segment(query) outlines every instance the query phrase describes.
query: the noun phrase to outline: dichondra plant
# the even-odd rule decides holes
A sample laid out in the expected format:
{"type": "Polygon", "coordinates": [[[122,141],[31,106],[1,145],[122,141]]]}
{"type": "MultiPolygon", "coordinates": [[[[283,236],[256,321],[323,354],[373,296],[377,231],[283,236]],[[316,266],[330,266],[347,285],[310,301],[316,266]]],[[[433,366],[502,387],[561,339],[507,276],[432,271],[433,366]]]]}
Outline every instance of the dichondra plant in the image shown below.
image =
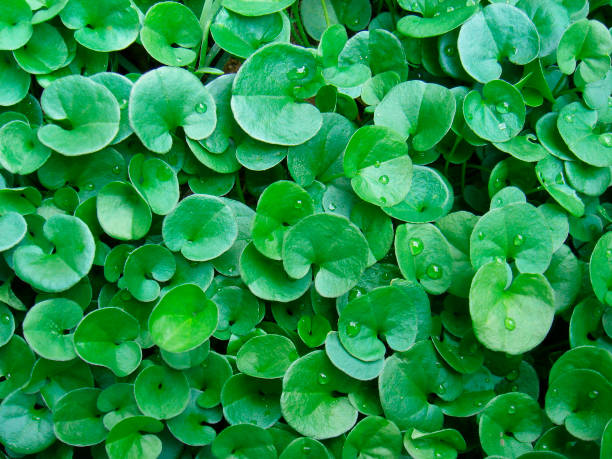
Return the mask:
{"type": "Polygon", "coordinates": [[[4,458],[215,459],[358,459],[489,457],[513,459],[612,459],[612,199],[612,68],[611,1],[603,0],[1,0],[0,7],[0,454],[4,458]]]}

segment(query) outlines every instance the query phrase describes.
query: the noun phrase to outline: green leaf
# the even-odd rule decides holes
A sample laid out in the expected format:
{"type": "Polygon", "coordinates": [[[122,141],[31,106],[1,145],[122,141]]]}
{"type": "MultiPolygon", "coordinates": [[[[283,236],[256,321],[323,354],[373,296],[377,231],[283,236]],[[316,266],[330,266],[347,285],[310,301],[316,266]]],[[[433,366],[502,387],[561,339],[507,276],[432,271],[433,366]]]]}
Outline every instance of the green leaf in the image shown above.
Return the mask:
{"type": "Polygon", "coordinates": [[[167,1],[157,3],[147,11],[140,34],[141,41],[147,52],[155,59],[165,65],[172,66],[186,66],[193,63],[197,56],[197,49],[193,50],[202,42],[202,29],[194,13],[187,7],[179,3],[167,1]]]}
{"type": "Polygon", "coordinates": [[[287,15],[282,14],[269,14],[253,16],[245,16],[227,9],[223,7],[216,16],[210,30],[215,43],[227,52],[242,58],[246,59],[258,49],[266,44],[274,42],[289,42],[289,28],[287,15]]]}
{"type": "Polygon", "coordinates": [[[196,403],[197,399],[201,392],[192,388],[190,391],[190,399],[186,409],[179,415],[167,421],[168,430],[181,442],[191,446],[202,446],[210,444],[214,439],[216,435],[215,430],[210,426],[204,423],[216,423],[221,418],[221,414],[215,409],[206,409],[202,408],[196,403]]]}
{"type": "Polygon", "coordinates": [[[83,317],[83,311],[78,304],[70,300],[62,298],[56,298],[43,301],[33,306],[28,312],[23,322],[23,334],[31,348],[42,357],[50,360],[63,361],[71,360],[76,357],[74,347],[72,329],[76,327],[83,317]]]}
{"type": "Polygon", "coordinates": [[[345,293],[354,286],[365,269],[367,263],[368,247],[367,242],[357,227],[344,218],[329,214],[315,214],[303,219],[293,226],[287,233],[284,240],[282,257],[283,265],[289,276],[295,279],[301,279],[309,273],[312,263],[316,264],[319,268],[314,280],[315,287],[321,296],[333,298],[345,293]],[[332,240],[332,244],[327,245],[327,241],[332,240]]]}
{"type": "Polygon", "coordinates": [[[29,174],[39,169],[47,160],[51,155],[51,150],[39,142],[36,133],[37,131],[31,128],[26,122],[16,120],[8,123],[0,128],[0,165],[11,173],[23,175],[29,174]]]}
{"type": "Polygon", "coordinates": [[[386,352],[384,340],[391,349],[400,352],[408,350],[416,341],[425,339],[429,336],[431,327],[431,316],[428,299],[422,288],[413,283],[398,283],[387,287],[380,287],[356,298],[348,303],[341,312],[338,322],[339,337],[346,350],[358,359],[366,361],[375,361],[384,357],[386,352]]]}
{"type": "Polygon", "coordinates": [[[382,126],[365,126],[355,132],[349,141],[345,149],[343,162],[345,175],[351,179],[351,184],[356,194],[365,201],[379,206],[392,206],[398,204],[405,198],[409,191],[412,177],[412,162],[408,154],[408,149],[401,135],[389,128],[382,126]]]}
{"type": "Polygon", "coordinates": [[[433,346],[429,340],[416,342],[407,352],[394,354],[387,359],[378,382],[380,401],[386,418],[395,423],[400,430],[405,430],[411,428],[430,431],[436,430],[442,427],[443,419],[443,413],[436,403],[431,403],[441,399],[445,401],[451,401],[457,398],[462,392],[461,378],[440,361],[433,346]],[[430,394],[437,396],[431,399],[430,394]]]}
{"type": "Polygon", "coordinates": [[[542,342],[550,330],[555,313],[554,302],[554,293],[546,278],[540,274],[520,274],[514,277],[509,266],[505,263],[491,262],[482,266],[475,275],[470,290],[470,310],[476,338],[489,349],[515,355],[529,351],[542,342]]]}
{"type": "Polygon", "coordinates": [[[308,193],[298,185],[289,181],[278,181],[267,187],[261,195],[257,204],[256,212],[252,227],[253,244],[265,257],[280,261],[284,237],[291,227],[305,217],[315,212],[312,199],[308,193]]]}
{"type": "Polygon", "coordinates": [[[151,365],[141,371],[136,378],[134,382],[134,392],[136,403],[143,414],[158,419],[170,419],[180,414],[186,409],[190,397],[190,393],[188,381],[184,373],[178,372],[159,365],[151,365]]]}
{"type": "Polygon", "coordinates": [[[15,50],[25,45],[32,35],[33,31],[31,20],[32,20],[32,12],[26,0],[7,0],[2,6],[0,13],[2,20],[0,23],[0,50],[15,50]]]}
{"type": "MultiPolygon", "coordinates": [[[[0,51],[0,106],[9,106],[17,103],[23,100],[26,96],[30,87],[31,78],[29,74],[22,70],[16,63],[12,53],[4,51],[0,51]]],[[[3,32],[0,31],[0,43],[2,42],[2,38],[3,32]]]]}
{"type": "Polygon", "coordinates": [[[27,222],[21,214],[14,212],[8,212],[1,216],[0,217],[0,252],[8,250],[12,248],[21,242],[25,236],[27,231],[27,222]]]}
{"type": "Polygon", "coordinates": [[[54,215],[45,222],[42,228],[41,246],[35,243],[24,243],[15,250],[13,257],[16,275],[33,286],[45,292],[59,292],[67,290],[88,274],[92,266],[95,252],[94,240],[90,230],[79,218],[63,215],[54,215]]]}
{"type": "Polygon", "coordinates": [[[322,126],[322,116],[316,108],[302,100],[315,94],[321,84],[318,77],[318,73],[314,56],[307,50],[288,44],[272,44],[262,48],[250,56],[240,68],[234,80],[232,92],[231,106],[236,120],[242,129],[252,137],[263,142],[281,145],[299,145],[313,137],[322,126]]]}
{"type": "Polygon", "coordinates": [[[85,361],[94,365],[105,366],[118,376],[126,376],[132,373],[139,365],[142,359],[141,348],[134,340],[138,337],[139,327],[137,320],[121,309],[113,307],[108,307],[90,312],[79,324],[74,334],[74,341],[76,353],[85,361]]]}
{"type": "Polygon", "coordinates": [[[475,13],[479,10],[479,0],[471,0],[466,2],[462,0],[453,0],[449,2],[439,3],[435,0],[428,0],[413,2],[406,0],[400,0],[399,3],[402,8],[411,12],[420,14],[409,14],[398,21],[398,31],[406,36],[421,38],[442,35],[458,27],[471,17],[475,13]]]}
{"type": "Polygon", "coordinates": [[[518,271],[524,273],[543,273],[549,266],[552,255],[552,236],[541,213],[532,204],[517,202],[487,212],[478,222],[474,228],[470,240],[470,254],[473,266],[478,269],[485,264],[494,261],[514,260],[518,271]]]}
{"type": "Polygon", "coordinates": [[[69,60],[69,48],[64,38],[58,30],[49,24],[44,23],[34,26],[33,35],[24,47],[14,51],[13,55],[19,66],[24,70],[31,74],[47,74],[57,70],[65,65],[69,60]]]}
{"type": "Polygon", "coordinates": [[[526,111],[522,95],[514,86],[502,80],[491,80],[482,87],[482,94],[474,90],[467,94],[464,100],[463,107],[464,114],[467,125],[480,137],[491,142],[507,142],[517,135],[522,129],[525,121],[526,111]]]}
{"type": "Polygon", "coordinates": [[[537,402],[527,395],[522,393],[509,393],[498,396],[489,402],[482,413],[479,424],[479,433],[481,445],[488,455],[519,456],[532,450],[531,442],[535,441],[540,436],[543,426],[543,421],[541,411],[537,402]]]}
{"type": "Polygon", "coordinates": [[[220,459],[228,459],[232,458],[241,459],[247,459],[253,457],[264,459],[273,459],[277,457],[272,438],[268,431],[256,426],[247,424],[226,427],[215,439],[212,444],[212,452],[214,456],[220,459]]]}
{"type": "Polygon", "coordinates": [[[160,287],[158,282],[165,282],[171,279],[175,273],[176,269],[176,264],[175,259],[169,250],[161,246],[150,244],[146,244],[130,252],[126,259],[124,267],[124,277],[125,285],[130,293],[138,300],[144,302],[153,301],[158,298],[160,291],[160,287]]]}
{"type": "Polygon", "coordinates": [[[53,411],[54,432],[61,441],[72,446],[89,446],[97,444],[103,441],[107,435],[107,431],[100,416],[101,413],[97,406],[97,400],[102,390],[94,388],[80,388],[67,393],[55,405],[53,411]]]}
{"type": "Polygon", "coordinates": [[[612,233],[608,232],[599,239],[591,255],[589,266],[589,270],[590,278],[594,293],[602,303],[612,305],[612,293],[610,289],[612,275],[612,271],[610,265],[610,261],[612,258],[612,233]]]}
{"type": "Polygon", "coordinates": [[[256,249],[253,243],[249,243],[244,249],[240,257],[240,273],[241,277],[252,293],[256,296],[264,300],[285,302],[293,301],[303,295],[308,289],[312,281],[312,274],[310,269],[300,278],[291,278],[284,269],[282,262],[267,258],[256,249]]]}
{"type": "Polygon", "coordinates": [[[217,257],[229,250],[238,237],[238,230],[234,212],[230,207],[217,197],[204,195],[192,195],[182,200],[172,212],[165,217],[162,228],[162,232],[165,244],[172,252],[180,251],[185,258],[192,261],[206,261],[217,257]],[[218,230],[223,227],[223,231],[218,230]]]}
{"type": "Polygon", "coordinates": [[[27,395],[20,392],[16,392],[4,399],[0,405],[0,439],[4,445],[16,454],[33,454],[43,451],[55,441],[53,429],[52,413],[46,408],[38,405],[38,395],[27,395]]]}
{"type": "Polygon", "coordinates": [[[19,335],[13,335],[8,342],[0,348],[0,374],[3,378],[0,382],[0,397],[4,398],[26,385],[30,379],[30,377],[35,358],[33,353],[24,340],[19,335]]]}
{"type": "Polygon", "coordinates": [[[415,458],[422,459],[436,455],[441,458],[452,458],[457,457],[457,452],[466,450],[466,443],[460,432],[454,429],[444,429],[434,432],[421,432],[415,429],[413,429],[404,435],[403,443],[407,451],[415,458]]]}
{"type": "Polygon", "coordinates": [[[237,356],[237,367],[243,373],[252,377],[270,379],[281,378],[294,360],[298,357],[295,346],[292,341],[282,335],[268,334],[270,335],[257,336],[250,339],[239,350],[237,356]]]}
{"type": "Polygon", "coordinates": [[[216,329],[218,320],[218,312],[216,304],[208,299],[202,289],[194,284],[182,284],[174,288],[165,294],[153,310],[149,318],[149,328],[153,342],[163,349],[170,352],[184,352],[196,348],[209,338],[216,329]]]}
{"type": "Polygon", "coordinates": [[[226,8],[236,13],[246,16],[261,16],[281,11],[290,6],[295,0],[256,0],[252,1],[246,0],[223,0],[222,4],[226,8]]]}
{"type": "Polygon", "coordinates": [[[425,151],[434,147],[450,129],[456,109],[454,96],[449,90],[442,86],[436,84],[413,80],[399,84],[389,91],[377,107],[374,113],[375,124],[388,127],[396,131],[405,139],[412,138],[410,144],[414,150],[425,151]]]}
{"type": "Polygon", "coordinates": [[[129,0],[111,0],[93,3],[86,0],[70,0],[60,13],[61,20],[67,28],[75,30],[74,36],[75,40],[85,47],[94,51],[103,52],[117,51],[126,48],[137,39],[140,26],[139,15],[129,0]]]}
{"type": "Polygon", "coordinates": [[[560,112],[557,121],[557,126],[560,134],[570,150],[580,159],[588,164],[599,167],[607,167],[612,165],[612,133],[605,130],[598,126],[598,116],[596,111],[590,110],[578,101],[563,107],[560,112]]]}
{"type": "Polygon", "coordinates": [[[66,156],[76,156],[95,152],[101,150],[112,142],[119,130],[120,111],[118,102],[113,95],[105,86],[96,83],[83,76],[71,75],[56,80],[44,90],[41,99],[42,108],[49,118],[55,122],[41,127],[38,131],[38,138],[46,146],[66,156]],[[91,104],[95,104],[96,110],[91,110],[91,104]]]}
{"type": "Polygon", "coordinates": [[[142,459],[156,459],[162,453],[162,442],[157,436],[152,434],[161,432],[163,428],[163,424],[157,420],[147,416],[136,415],[122,420],[116,424],[110,431],[106,440],[105,449],[110,459],[119,459],[129,457],[138,457],[142,459]]]}
{"type": "Polygon", "coordinates": [[[221,400],[224,416],[230,424],[252,424],[262,428],[268,428],[277,422],[281,415],[278,398],[281,391],[281,382],[277,380],[259,380],[243,374],[236,374],[229,378],[224,385],[221,394],[221,400]]]}
{"type": "Polygon", "coordinates": [[[130,95],[129,108],[129,116],[130,122],[136,134],[147,148],[157,153],[165,153],[169,152],[173,144],[172,134],[178,127],[182,127],[187,137],[196,140],[204,139],[214,132],[217,121],[215,103],[210,94],[195,75],[184,69],[168,67],[160,67],[145,74],[137,80],[130,95]],[[159,93],[164,94],[163,98],[158,97],[159,93]]]}
{"type": "Polygon", "coordinates": [[[353,384],[352,380],[333,366],[322,351],[315,351],[295,361],[286,372],[283,381],[283,391],[281,395],[281,407],[283,416],[290,426],[303,435],[319,439],[335,437],[351,429],[357,420],[357,411],[349,401],[348,397],[343,395],[333,396],[338,392],[345,394],[351,391],[353,384]]]}
{"type": "Polygon", "coordinates": [[[342,24],[347,26],[350,30],[357,31],[364,29],[370,20],[372,13],[372,6],[370,2],[366,0],[324,0],[325,4],[325,9],[321,0],[302,0],[300,3],[300,12],[304,23],[304,27],[309,35],[316,40],[320,40],[323,33],[330,26],[336,24],[342,24]]]}
{"type": "Polygon", "coordinates": [[[143,238],[150,229],[152,219],[151,210],[145,200],[131,184],[123,182],[109,182],[98,193],[96,201],[97,218],[101,227],[109,236],[121,240],[131,240],[143,238]]]}
{"type": "Polygon", "coordinates": [[[384,418],[377,416],[368,416],[360,421],[349,434],[344,445],[342,453],[343,458],[352,459],[369,455],[378,456],[398,457],[401,451],[401,434],[397,426],[392,422],[384,418]]]}
{"type": "Polygon", "coordinates": [[[383,367],[384,359],[382,358],[378,360],[368,362],[358,359],[347,351],[340,340],[338,332],[332,331],[327,336],[325,343],[325,349],[327,356],[332,364],[337,368],[351,377],[360,380],[371,380],[376,378],[381,372],[383,367]]]}
{"type": "Polygon", "coordinates": [[[593,82],[604,78],[610,66],[610,54],[612,50],[612,38],[606,26],[599,21],[582,19],[569,26],[564,32],[557,49],[557,59],[560,70],[565,74],[572,74],[576,70],[576,76],[580,77],[584,82],[593,82]]]}
{"type": "Polygon", "coordinates": [[[527,15],[521,10],[511,5],[500,2],[488,5],[462,25],[458,38],[458,48],[461,61],[468,74],[478,81],[484,83],[497,79],[502,75],[502,67],[500,63],[505,57],[514,65],[524,65],[534,60],[540,52],[540,39],[536,27],[527,15]]]}

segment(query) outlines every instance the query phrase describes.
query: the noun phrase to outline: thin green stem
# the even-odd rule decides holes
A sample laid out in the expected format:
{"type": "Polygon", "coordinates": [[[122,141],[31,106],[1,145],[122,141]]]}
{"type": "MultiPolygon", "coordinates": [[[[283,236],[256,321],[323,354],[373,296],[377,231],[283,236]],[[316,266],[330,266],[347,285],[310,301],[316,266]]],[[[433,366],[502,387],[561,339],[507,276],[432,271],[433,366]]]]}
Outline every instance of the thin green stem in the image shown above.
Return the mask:
{"type": "Polygon", "coordinates": [[[326,3],[326,0],[321,0],[321,3],[325,20],[327,27],[330,27],[331,24],[330,23],[329,15],[326,3]]]}
{"type": "Polygon", "coordinates": [[[305,31],[302,23],[300,14],[298,1],[295,1],[291,7],[292,14],[296,25],[297,25],[299,36],[304,47],[309,47],[310,43],[307,35],[305,31]]]}
{"type": "Polygon", "coordinates": [[[203,33],[203,34],[198,61],[198,65],[196,65],[196,69],[200,67],[200,63],[206,59],[206,54],[208,50],[208,38],[210,27],[214,18],[220,9],[221,7],[222,0],[205,0],[199,20],[203,33]]]}
{"type": "Polygon", "coordinates": [[[139,69],[132,63],[130,61],[120,54],[117,54],[117,60],[118,64],[125,68],[128,72],[133,73],[142,73],[140,69],[139,69]]]}
{"type": "Polygon", "coordinates": [[[240,177],[240,172],[236,173],[235,185],[234,187],[240,201],[244,204],[246,204],[245,200],[244,191],[243,193],[240,177]]]}
{"type": "Polygon", "coordinates": [[[462,193],[464,193],[465,185],[466,173],[467,163],[465,162],[464,161],[461,165],[461,187],[462,193]]]}
{"type": "Polygon", "coordinates": [[[205,57],[203,66],[205,67],[209,67],[218,54],[221,50],[221,49],[215,42],[205,57]]]}
{"type": "MultiPolygon", "coordinates": [[[[492,170],[480,165],[470,164],[466,166],[469,168],[474,169],[476,169],[485,172],[492,172],[490,171],[492,170]]],[[[465,164],[467,163],[462,163],[465,164]]]]}
{"type": "Polygon", "coordinates": [[[542,186],[538,186],[538,187],[532,189],[525,192],[526,195],[532,194],[533,193],[545,190],[546,189],[542,186]]]}
{"type": "Polygon", "coordinates": [[[567,75],[562,75],[562,76],[559,80],[555,86],[555,87],[552,92],[553,96],[556,97],[557,97],[557,93],[567,80],[567,75]]]}
{"type": "Polygon", "coordinates": [[[385,0],[385,2],[389,11],[391,15],[393,24],[396,24],[397,20],[397,15],[394,3],[393,4],[393,0],[385,0]]]}

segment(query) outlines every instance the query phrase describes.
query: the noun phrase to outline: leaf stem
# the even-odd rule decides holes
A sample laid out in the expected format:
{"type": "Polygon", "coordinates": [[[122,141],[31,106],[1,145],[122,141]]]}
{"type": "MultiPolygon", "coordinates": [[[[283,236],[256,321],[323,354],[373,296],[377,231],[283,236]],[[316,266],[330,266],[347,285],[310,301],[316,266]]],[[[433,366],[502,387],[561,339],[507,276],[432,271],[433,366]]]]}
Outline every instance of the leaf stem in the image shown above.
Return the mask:
{"type": "Polygon", "coordinates": [[[321,3],[325,20],[327,28],[328,27],[330,27],[330,22],[329,15],[326,3],[326,0],[321,0],[321,3]]]}
{"type": "Polygon", "coordinates": [[[245,199],[244,193],[242,189],[242,186],[240,178],[240,172],[236,173],[235,185],[234,187],[240,201],[244,204],[246,204],[245,199]]]}
{"type": "Polygon", "coordinates": [[[298,1],[295,1],[291,7],[291,11],[296,25],[298,29],[300,41],[304,47],[309,47],[310,45],[308,38],[303,26],[300,15],[298,1]]]}
{"type": "Polygon", "coordinates": [[[205,0],[203,6],[199,21],[203,32],[203,36],[200,48],[197,68],[199,68],[202,61],[205,60],[208,46],[208,38],[210,27],[214,18],[220,9],[222,0],[205,0]]]}

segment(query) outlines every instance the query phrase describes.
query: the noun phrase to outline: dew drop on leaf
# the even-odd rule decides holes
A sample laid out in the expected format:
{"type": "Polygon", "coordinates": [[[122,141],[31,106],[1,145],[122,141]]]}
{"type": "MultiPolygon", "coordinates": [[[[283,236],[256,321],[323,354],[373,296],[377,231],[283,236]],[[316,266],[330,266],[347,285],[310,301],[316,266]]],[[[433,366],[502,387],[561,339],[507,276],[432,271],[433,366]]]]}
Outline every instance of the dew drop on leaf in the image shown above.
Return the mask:
{"type": "Polygon", "coordinates": [[[516,324],[513,318],[506,317],[504,321],[504,325],[507,330],[511,331],[515,329],[516,328],[516,324]]]}
{"type": "Polygon", "coordinates": [[[374,167],[377,168],[379,168],[381,166],[381,162],[378,160],[374,163],[374,167]]]}
{"type": "Polygon", "coordinates": [[[195,108],[195,110],[196,112],[201,114],[206,113],[207,109],[208,109],[207,106],[203,103],[198,103],[195,108]]]}
{"type": "Polygon", "coordinates": [[[612,134],[610,133],[606,133],[599,135],[598,139],[601,144],[607,147],[612,147],[612,134]]]}
{"type": "Polygon", "coordinates": [[[434,280],[440,279],[441,278],[443,274],[443,270],[440,266],[435,264],[432,264],[427,267],[426,273],[428,277],[434,280]]]}
{"type": "Polygon", "coordinates": [[[448,46],[445,48],[445,52],[447,56],[454,56],[456,52],[456,48],[453,46],[448,46]]]}
{"type": "Polygon", "coordinates": [[[446,388],[444,384],[441,383],[438,387],[438,394],[444,394],[446,392],[446,388]]]}
{"type": "Polygon", "coordinates": [[[302,208],[303,204],[302,200],[296,200],[294,204],[294,208],[298,209],[302,208]]]}
{"type": "Polygon", "coordinates": [[[409,241],[409,248],[412,255],[415,256],[419,254],[423,251],[424,247],[423,243],[420,239],[416,238],[411,238],[409,241]]]}
{"type": "Polygon", "coordinates": [[[524,237],[522,234],[518,234],[514,237],[513,244],[516,247],[520,247],[524,242],[524,237]]]}
{"type": "Polygon", "coordinates": [[[595,399],[599,396],[599,392],[597,390],[593,390],[588,393],[588,397],[591,399],[595,399]]]}
{"type": "Polygon", "coordinates": [[[318,376],[318,383],[322,385],[326,385],[329,381],[328,380],[328,376],[324,373],[320,373],[318,376]]]}
{"type": "Polygon", "coordinates": [[[386,175],[381,175],[378,179],[378,180],[381,184],[385,185],[389,183],[389,177],[386,175]]]}
{"type": "Polygon", "coordinates": [[[119,174],[121,169],[119,165],[114,165],[116,166],[113,166],[112,170],[115,175],[118,175],[119,174]]]}
{"type": "Polygon", "coordinates": [[[500,264],[505,262],[505,259],[503,258],[504,257],[499,256],[495,257],[495,261],[500,264]]]}
{"type": "Polygon", "coordinates": [[[328,206],[328,208],[331,212],[332,211],[336,210],[336,207],[334,203],[330,203],[328,206]]]}
{"type": "Polygon", "coordinates": [[[564,118],[566,122],[571,123],[574,121],[574,115],[572,114],[566,114],[564,118]]]}
{"type": "Polygon", "coordinates": [[[85,188],[88,190],[92,190],[96,187],[95,186],[93,183],[89,183],[85,185],[85,188]]]}
{"type": "Polygon", "coordinates": [[[450,6],[446,9],[447,14],[448,13],[450,13],[454,11],[454,7],[450,6]]]}
{"type": "Polygon", "coordinates": [[[4,314],[2,317],[2,322],[7,323],[11,322],[10,321],[10,316],[8,314],[4,314]]]}
{"type": "Polygon", "coordinates": [[[483,232],[479,232],[477,235],[478,239],[480,240],[484,240],[485,236],[483,232]]]}
{"type": "Polygon", "coordinates": [[[510,405],[507,411],[509,415],[512,415],[516,413],[516,407],[514,405],[510,405]]]}
{"type": "Polygon", "coordinates": [[[606,249],[606,256],[608,260],[612,260],[612,249],[608,249],[607,251],[606,249]]]}
{"type": "Polygon", "coordinates": [[[506,123],[502,122],[503,123],[499,123],[498,126],[499,129],[502,130],[502,131],[507,129],[507,127],[506,123]]]}
{"type": "Polygon", "coordinates": [[[296,80],[300,80],[304,78],[308,75],[308,69],[304,66],[300,66],[302,67],[298,67],[291,70],[287,73],[287,78],[294,81],[296,80]]]}
{"type": "Polygon", "coordinates": [[[511,371],[506,375],[506,379],[509,381],[514,381],[518,378],[519,374],[517,370],[515,369],[511,371]]]}
{"type": "Polygon", "coordinates": [[[347,336],[352,337],[350,338],[357,336],[361,329],[361,324],[355,321],[351,321],[347,324],[346,328],[346,332],[347,336]]]}
{"type": "Polygon", "coordinates": [[[501,114],[505,114],[509,112],[509,103],[505,101],[501,102],[496,105],[496,111],[501,114]]]}

